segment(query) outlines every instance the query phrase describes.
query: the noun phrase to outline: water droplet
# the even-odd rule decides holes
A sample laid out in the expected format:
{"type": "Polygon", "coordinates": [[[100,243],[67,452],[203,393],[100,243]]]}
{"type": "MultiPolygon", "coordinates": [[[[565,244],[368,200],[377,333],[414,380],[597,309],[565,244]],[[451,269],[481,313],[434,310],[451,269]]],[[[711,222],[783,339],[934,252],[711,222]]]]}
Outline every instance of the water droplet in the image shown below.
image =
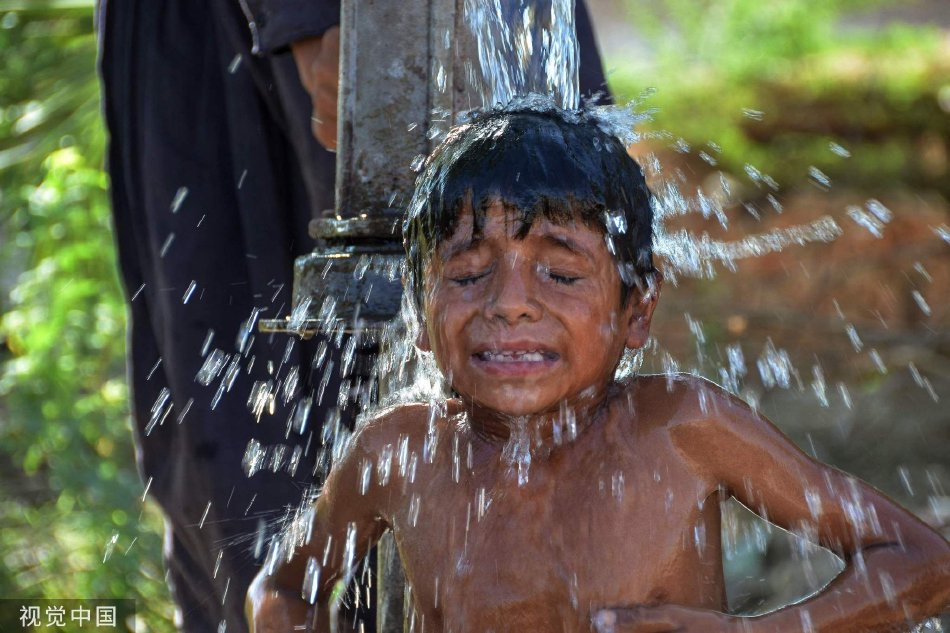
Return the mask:
{"type": "Polygon", "coordinates": [[[113,532],[111,536],[105,545],[104,554],[102,562],[103,564],[107,562],[113,553],[117,543],[119,536],[118,532],[113,532]]]}
{"type": "Polygon", "coordinates": [[[379,481],[379,485],[384,486],[388,485],[392,471],[393,449],[393,445],[388,443],[382,448],[377,464],[377,477],[379,481]]]}
{"type": "Polygon", "coordinates": [[[228,69],[229,74],[235,74],[239,68],[241,64],[243,59],[242,55],[238,52],[229,64],[228,69]]]}
{"type": "Polygon", "coordinates": [[[779,188],[778,183],[770,176],[763,173],[751,164],[744,165],[745,172],[752,182],[758,186],[765,185],[772,189],[777,191],[779,188]]]}
{"type": "Polygon", "coordinates": [[[367,494],[370,485],[373,467],[371,462],[367,461],[364,461],[361,467],[361,474],[359,484],[359,490],[361,495],[367,494]]]}
{"type": "Polygon", "coordinates": [[[865,204],[866,209],[883,224],[889,223],[893,217],[893,213],[884,205],[879,201],[875,199],[870,199],[865,204]]]}
{"type": "Polygon", "coordinates": [[[302,596],[311,604],[316,604],[317,596],[319,588],[319,583],[321,566],[315,557],[310,556],[307,561],[304,580],[302,588],[302,596]]]}
{"type": "Polygon", "coordinates": [[[284,380],[283,388],[281,393],[284,404],[287,404],[297,395],[299,382],[299,367],[295,365],[289,368],[286,378],[284,380]]]}
{"type": "Polygon", "coordinates": [[[915,262],[913,269],[918,273],[929,283],[933,281],[932,277],[923,265],[919,262],[915,262]]]}
{"type": "Polygon", "coordinates": [[[886,374],[887,370],[886,366],[880,354],[877,350],[873,348],[869,350],[869,356],[875,366],[881,374],[886,374]]]}
{"type": "Polygon", "coordinates": [[[818,365],[813,365],[812,370],[813,380],[811,384],[812,389],[822,407],[828,407],[829,403],[826,391],[826,382],[822,368],[818,365]]]}
{"type": "Polygon", "coordinates": [[[768,339],[765,348],[757,361],[757,365],[763,384],[768,388],[776,387],[789,388],[792,375],[795,371],[787,351],[783,349],[777,349],[771,339],[768,339]]]}
{"type": "Polygon", "coordinates": [[[916,496],[911,482],[910,476],[910,472],[906,466],[899,466],[898,469],[898,474],[902,484],[907,494],[911,496],[916,496]]]}
{"type": "Polygon", "coordinates": [[[808,169],[809,176],[814,184],[823,190],[828,190],[831,186],[831,180],[826,174],[814,166],[810,166],[808,169]]]}
{"type": "Polygon", "coordinates": [[[693,537],[694,545],[699,556],[701,557],[704,553],[707,542],[706,541],[706,529],[704,523],[702,521],[693,528],[693,537]]]}
{"type": "Polygon", "coordinates": [[[847,323],[845,327],[845,331],[852,345],[855,352],[860,352],[863,348],[863,343],[855,327],[852,323],[847,323]]]}
{"type": "Polygon", "coordinates": [[[207,386],[220,374],[230,357],[221,350],[216,348],[205,360],[201,368],[196,376],[196,381],[200,384],[207,386]]]}
{"type": "Polygon", "coordinates": [[[627,233],[627,221],[622,210],[617,210],[615,211],[606,211],[604,215],[605,219],[605,224],[607,231],[610,235],[621,235],[627,233]]]}
{"type": "Polygon", "coordinates": [[[848,389],[846,385],[842,382],[838,382],[837,385],[840,396],[844,405],[848,409],[852,409],[853,405],[851,397],[848,389]]]}
{"type": "Polygon", "coordinates": [[[857,224],[865,229],[874,236],[878,238],[883,237],[883,224],[876,218],[862,210],[859,206],[848,206],[846,212],[849,217],[857,224]]]}
{"type": "Polygon", "coordinates": [[[691,149],[689,144],[683,138],[679,138],[672,144],[672,148],[676,151],[683,154],[689,153],[690,149],[691,149]]]}
{"type": "Polygon", "coordinates": [[[829,142],[829,149],[835,154],[841,157],[846,158],[851,157],[851,152],[847,149],[841,145],[835,142],[829,142]]]}
{"type": "Polygon", "coordinates": [[[200,353],[200,357],[206,357],[211,344],[215,335],[215,329],[209,329],[203,342],[200,353]]]}
{"type": "Polygon", "coordinates": [[[183,304],[187,304],[197,287],[196,281],[192,280],[184,294],[182,300],[183,304]]]}
{"type": "Polygon", "coordinates": [[[438,69],[436,75],[436,84],[437,88],[440,93],[445,93],[446,89],[447,81],[447,77],[446,73],[445,68],[442,64],[438,64],[438,69]]]}
{"type": "MultiPolygon", "coordinates": [[[[511,432],[508,440],[502,451],[502,458],[510,465],[509,472],[514,471],[517,476],[518,486],[524,486],[528,481],[528,474],[531,463],[530,440],[525,419],[519,417],[511,426],[511,432]]],[[[570,439],[576,438],[576,422],[574,428],[574,433],[570,439]]],[[[569,414],[573,417],[573,411],[569,414]]],[[[569,422],[568,429],[571,426],[569,422]]]]}
{"type": "Polygon", "coordinates": [[[611,484],[611,494],[618,502],[623,500],[624,492],[624,475],[622,471],[617,471],[612,475],[611,484]]]}
{"type": "Polygon", "coordinates": [[[911,294],[914,300],[922,312],[927,316],[931,316],[931,309],[929,305],[921,293],[917,290],[913,290],[911,294]]]}
{"type": "Polygon", "coordinates": [[[189,191],[188,187],[183,186],[178,189],[171,203],[170,210],[173,214],[177,214],[188,195],[189,191]]]}
{"type": "Polygon", "coordinates": [[[173,243],[175,239],[175,233],[170,233],[167,237],[160,250],[160,258],[164,258],[173,243]]]}
{"type": "Polygon", "coordinates": [[[266,381],[256,381],[253,385],[247,403],[248,408],[258,421],[265,411],[270,409],[273,398],[272,390],[274,381],[268,380],[266,381]]]}
{"type": "Polygon", "coordinates": [[[207,504],[199,522],[198,527],[200,529],[202,529],[205,522],[209,514],[212,503],[210,500],[207,504]]]}
{"type": "Polygon", "coordinates": [[[194,398],[189,398],[188,400],[182,408],[177,417],[177,423],[180,424],[182,423],[194,404],[194,398]]]}
{"type": "Polygon", "coordinates": [[[689,330],[696,340],[697,344],[702,344],[706,342],[705,336],[701,322],[695,319],[693,319],[689,313],[684,313],[684,317],[688,325],[689,330]]]}
{"type": "Polygon", "coordinates": [[[148,436],[157,425],[162,424],[173,408],[170,389],[163,387],[160,392],[151,408],[150,415],[150,419],[145,428],[145,435],[148,436]]]}
{"type": "Polygon", "coordinates": [[[243,353],[250,347],[249,343],[252,338],[252,333],[256,326],[257,320],[261,312],[261,308],[253,308],[250,315],[247,320],[242,323],[237,335],[235,345],[238,353],[243,353]]]}
{"type": "Polygon", "coordinates": [[[410,498],[409,510],[408,517],[410,526],[416,527],[420,511],[421,503],[421,499],[419,495],[415,493],[413,493],[410,498]]]}
{"type": "Polygon", "coordinates": [[[747,118],[752,120],[759,121],[763,120],[764,116],[764,112],[762,111],[750,108],[742,108],[741,113],[742,111],[743,116],[747,118]]]}
{"type": "Polygon", "coordinates": [[[816,490],[809,488],[805,490],[806,503],[813,519],[817,520],[820,516],[822,512],[821,494],[816,490]]]}

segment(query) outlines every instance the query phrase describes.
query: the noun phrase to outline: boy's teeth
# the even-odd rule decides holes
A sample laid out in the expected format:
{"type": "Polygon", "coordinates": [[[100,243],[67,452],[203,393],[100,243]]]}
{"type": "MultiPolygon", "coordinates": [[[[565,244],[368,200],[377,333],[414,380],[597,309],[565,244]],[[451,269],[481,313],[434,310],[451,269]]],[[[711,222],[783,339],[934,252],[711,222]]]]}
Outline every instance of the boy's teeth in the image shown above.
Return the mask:
{"type": "Polygon", "coordinates": [[[544,360],[544,355],[538,351],[485,351],[482,356],[487,360],[498,362],[540,362],[544,360]]]}

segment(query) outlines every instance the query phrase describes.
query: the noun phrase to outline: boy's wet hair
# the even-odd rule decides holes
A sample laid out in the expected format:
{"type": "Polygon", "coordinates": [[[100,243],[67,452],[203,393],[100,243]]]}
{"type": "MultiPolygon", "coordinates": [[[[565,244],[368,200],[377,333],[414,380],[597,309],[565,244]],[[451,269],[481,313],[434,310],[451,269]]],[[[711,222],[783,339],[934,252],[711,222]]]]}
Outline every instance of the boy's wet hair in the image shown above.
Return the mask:
{"type": "Polygon", "coordinates": [[[473,237],[481,234],[488,208],[498,200],[521,224],[515,235],[519,240],[526,236],[538,215],[560,225],[576,218],[604,233],[607,246],[617,262],[622,282],[622,300],[625,304],[631,287],[645,288],[654,269],[652,260],[653,216],[651,196],[640,168],[619,139],[601,129],[594,118],[585,111],[566,112],[553,107],[546,110],[496,110],[476,115],[471,122],[454,128],[432,154],[418,180],[403,227],[404,244],[408,259],[408,284],[418,308],[423,308],[423,270],[439,244],[453,236],[463,211],[473,213],[473,237]]]}

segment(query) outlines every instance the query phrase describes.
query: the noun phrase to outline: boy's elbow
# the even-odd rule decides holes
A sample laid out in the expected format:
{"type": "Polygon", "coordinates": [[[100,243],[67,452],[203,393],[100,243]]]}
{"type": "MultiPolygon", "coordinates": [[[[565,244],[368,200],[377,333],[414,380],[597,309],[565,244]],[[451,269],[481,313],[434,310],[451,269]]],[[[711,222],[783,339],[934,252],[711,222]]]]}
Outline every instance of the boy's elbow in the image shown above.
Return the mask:
{"type": "Polygon", "coordinates": [[[901,576],[914,579],[912,593],[916,597],[911,600],[919,605],[919,615],[924,617],[936,615],[950,607],[950,543],[937,533],[928,528],[922,528],[913,538],[901,543],[896,543],[892,547],[904,560],[904,570],[898,569],[891,575],[895,580],[901,576]]]}
{"type": "Polygon", "coordinates": [[[950,607],[950,543],[939,534],[933,533],[933,545],[922,552],[928,567],[931,571],[933,586],[940,588],[938,592],[941,597],[941,603],[938,607],[939,610],[944,610],[950,607]]]}

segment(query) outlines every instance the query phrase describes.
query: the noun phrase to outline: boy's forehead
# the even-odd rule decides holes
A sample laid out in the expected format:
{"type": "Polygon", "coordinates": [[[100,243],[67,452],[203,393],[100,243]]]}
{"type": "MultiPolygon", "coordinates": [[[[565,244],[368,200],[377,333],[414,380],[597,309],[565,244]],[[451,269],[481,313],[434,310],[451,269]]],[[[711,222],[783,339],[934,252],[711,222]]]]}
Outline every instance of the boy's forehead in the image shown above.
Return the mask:
{"type": "Polygon", "coordinates": [[[527,231],[523,230],[527,223],[523,213],[507,209],[499,203],[489,207],[480,226],[476,226],[475,215],[470,209],[461,211],[453,232],[437,245],[435,254],[444,261],[462,252],[475,248],[487,239],[503,237],[509,239],[523,239],[531,236],[538,239],[538,243],[552,248],[568,250],[583,255],[592,255],[592,251],[601,248],[606,249],[602,232],[593,228],[577,214],[558,222],[540,214],[532,220],[527,231]]]}

